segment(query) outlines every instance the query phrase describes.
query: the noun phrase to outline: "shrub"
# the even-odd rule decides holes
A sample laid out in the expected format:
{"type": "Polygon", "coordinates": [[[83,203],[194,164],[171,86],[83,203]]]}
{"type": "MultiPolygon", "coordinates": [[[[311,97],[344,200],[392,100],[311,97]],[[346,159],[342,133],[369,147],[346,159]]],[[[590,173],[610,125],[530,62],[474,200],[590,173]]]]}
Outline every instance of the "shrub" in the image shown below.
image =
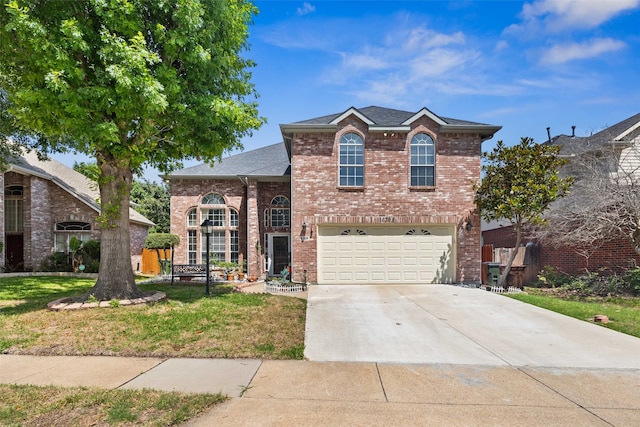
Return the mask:
{"type": "Polygon", "coordinates": [[[68,254],[64,253],[54,253],[46,258],[43,262],[41,266],[41,271],[54,272],[72,272],[73,270],[68,254]]]}
{"type": "Polygon", "coordinates": [[[538,275],[538,282],[535,284],[539,287],[549,287],[554,288],[563,286],[567,284],[572,280],[570,276],[553,268],[552,266],[545,266],[538,275]]]}

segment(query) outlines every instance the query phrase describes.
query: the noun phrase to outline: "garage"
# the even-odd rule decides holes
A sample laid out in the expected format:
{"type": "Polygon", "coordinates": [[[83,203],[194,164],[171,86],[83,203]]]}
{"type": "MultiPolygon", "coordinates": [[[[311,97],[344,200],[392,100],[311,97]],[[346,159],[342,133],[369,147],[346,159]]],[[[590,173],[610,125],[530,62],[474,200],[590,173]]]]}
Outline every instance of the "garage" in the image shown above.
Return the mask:
{"type": "Polygon", "coordinates": [[[429,225],[421,225],[386,226],[334,225],[318,226],[318,284],[410,284],[449,283],[455,280],[455,262],[454,225],[429,225]]]}

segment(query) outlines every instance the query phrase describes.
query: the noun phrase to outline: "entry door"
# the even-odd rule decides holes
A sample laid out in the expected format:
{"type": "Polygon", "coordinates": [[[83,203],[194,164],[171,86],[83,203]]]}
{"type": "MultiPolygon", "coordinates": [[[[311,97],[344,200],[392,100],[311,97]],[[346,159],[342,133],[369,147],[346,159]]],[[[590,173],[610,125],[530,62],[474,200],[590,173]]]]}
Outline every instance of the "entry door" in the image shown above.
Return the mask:
{"type": "Polygon", "coordinates": [[[269,255],[272,260],[269,273],[272,275],[278,275],[289,265],[290,249],[290,235],[286,234],[278,235],[271,234],[269,237],[269,255]]]}
{"type": "Polygon", "coordinates": [[[5,265],[10,268],[14,270],[22,270],[24,261],[24,239],[22,234],[6,234],[5,237],[6,244],[5,253],[5,265]]]}

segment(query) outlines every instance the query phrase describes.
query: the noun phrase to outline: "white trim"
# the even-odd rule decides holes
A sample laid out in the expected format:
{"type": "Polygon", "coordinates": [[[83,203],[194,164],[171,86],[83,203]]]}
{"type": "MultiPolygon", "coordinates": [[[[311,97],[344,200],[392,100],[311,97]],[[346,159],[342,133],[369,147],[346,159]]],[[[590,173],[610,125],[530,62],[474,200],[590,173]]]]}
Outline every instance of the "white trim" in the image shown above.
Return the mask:
{"type": "Polygon", "coordinates": [[[616,137],[614,138],[613,139],[614,142],[619,141],[620,141],[634,131],[639,128],[640,128],[640,122],[637,122],[636,124],[632,126],[616,137]]]}
{"type": "Polygon", "coordinates": [[[354,115],[368,125],[375,125],[375,123],[365,116],[355,108],[351,107],[346,111],[330,122],[331,125],[336,125],[343,120],[352,115],[354,115]]]}
{"type": "Polygon", "coordinates": [[[442,119],[426,108],[422,108],[421,110],[412,116],[400,125],[409,125],[421,117],[425,116],[436,122],[438,124],[443,126],[448,124],[444,121],[442,119]]]}

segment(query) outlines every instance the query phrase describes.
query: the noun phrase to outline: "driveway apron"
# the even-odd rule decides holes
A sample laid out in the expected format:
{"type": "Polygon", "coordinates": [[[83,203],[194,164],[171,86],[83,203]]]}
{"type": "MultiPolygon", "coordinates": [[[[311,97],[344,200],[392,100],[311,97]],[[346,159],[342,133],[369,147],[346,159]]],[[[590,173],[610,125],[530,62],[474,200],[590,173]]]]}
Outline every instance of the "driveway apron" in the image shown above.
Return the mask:
{"type": "Polygon", "coordinates": [[[447,285],[343,285],[310,286],[308,300],[305,347],[305,357],[312,361],[333,361],[399,363],[426,363],[560,367],[640,369],[640,339],[608,329],[592,323],[571,318],[499,295],[478,289],[447,285]]]}

